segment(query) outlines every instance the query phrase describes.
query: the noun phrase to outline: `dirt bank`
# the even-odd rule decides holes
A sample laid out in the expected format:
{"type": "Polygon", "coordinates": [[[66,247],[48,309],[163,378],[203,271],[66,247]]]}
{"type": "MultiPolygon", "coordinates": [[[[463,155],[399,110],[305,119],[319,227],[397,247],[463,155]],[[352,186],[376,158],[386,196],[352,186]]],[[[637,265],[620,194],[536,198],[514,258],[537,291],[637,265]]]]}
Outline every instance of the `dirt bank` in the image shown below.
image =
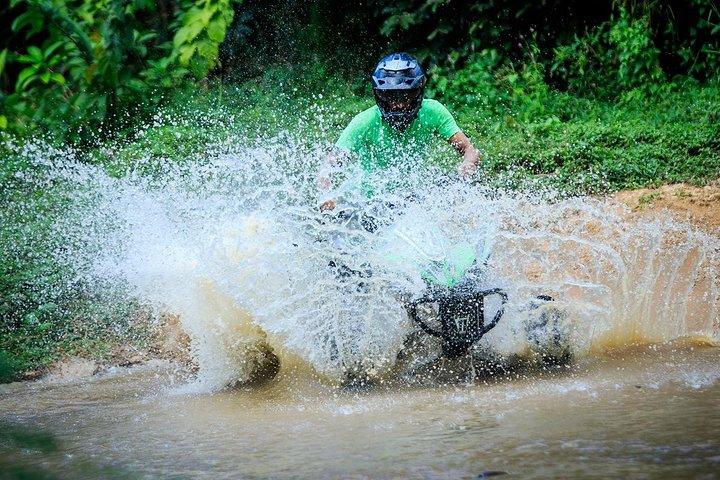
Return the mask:
{"type": "Polygon", "coordinates": [[[166,313],[162,313],[156,320],[149,316],[142,321],[153,322],[153,326],[147,325],[153,331],[151,336],[138,343],[131,341],[126,344],[115,344],[109,345],[109,350],[103,358],[92,359],[74,355],[65,356],[53,364],[41,369],[27,371],[22,375],[22,380],[29,381],[44,379],[57,382],[72,381],[93,376],[114,367],[130,367],[148,362],[152,360],[166,360],[189,369],[195,368],[190,353],[190,343],[189,338],[182,328],[178,316],[166,313]]]}
{"type": "Polygon", "coordinates": [[[685,184],[673,184],[651,189],[641,189],[620,191],[611,197],[612,201],[627,205],[633,211],[633,215],[644,217],[655,215],[660,211],[667,211],[676,219],[687,222],[710,233],[720,233],[720,180],[707,186],[697,187],[685,184]]]}

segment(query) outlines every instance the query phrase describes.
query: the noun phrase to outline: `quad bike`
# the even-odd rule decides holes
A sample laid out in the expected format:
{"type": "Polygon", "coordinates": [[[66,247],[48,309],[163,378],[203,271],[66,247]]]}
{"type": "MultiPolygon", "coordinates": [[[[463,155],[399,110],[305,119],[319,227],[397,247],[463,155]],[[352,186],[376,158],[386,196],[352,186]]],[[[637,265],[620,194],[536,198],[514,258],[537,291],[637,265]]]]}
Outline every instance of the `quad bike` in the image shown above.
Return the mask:
{"type": "MultiPolygon", "coordinates": [[[[426,286],[425,290],[418,296],[404,300],[403,304],[410,319],[424,333],[440,340],[443,357],[451,359],[466,355],[478,341],[498,324],[505,314],[508,295],[506,291],[500,288],[477,289],[478,273],[486,267],[486,262],[478,258],[474,247],[466,243],[448,244],[442,255],[428,262],[424,267],[421,275],[426,286]]],[[[564,334],[557,325],[560,315],[557,310],[547,308],[548,302],[553,302],[553,298],[547,295],[538,295],[530,301],[525,309],[528,314],[524,322],[525,335],[532,348],[548,358],[554,356],[568,357],[564,334]]],[[[370,233],[375,233],[384,222],[370,215],[367,210],[344,209],[334,213],[334,220],[370,233]]],[[[367,277],[374,275],[370,269],[350,268],[334,260],[329,263],[338,274],[346,279],[354,279],[360,286],[367,277]]]]}

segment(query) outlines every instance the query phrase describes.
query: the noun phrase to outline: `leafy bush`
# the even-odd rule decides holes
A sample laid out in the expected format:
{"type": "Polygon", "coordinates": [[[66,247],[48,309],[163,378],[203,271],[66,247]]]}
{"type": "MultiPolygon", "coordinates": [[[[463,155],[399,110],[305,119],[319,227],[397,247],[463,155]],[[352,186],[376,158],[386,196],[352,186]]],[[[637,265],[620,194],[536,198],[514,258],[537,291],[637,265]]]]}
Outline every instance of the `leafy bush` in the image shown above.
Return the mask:
{"type": "Polygon", "coordinates": [[[211,0],[155,2],[150,0],[102,0],[97,2],[88,0],[12,0],[10,7],[19,13],[11,24],[12,32],[31,44],[25,49],[16,40],[17,53],[5,48],[0,59],[0,75],[4,72],[5,84],[12,93],[2,97],[0,127],[26,134],[38,128],[55,133],[70,140],[83,140],[101,124],[111,131],[130,123],[133,117],[152,111],[162,98],[162,92],[180,85],[190,70],[199,79],[203,79],[217,63],[220,45],[233,16],[232,0],[211,0]],[[169,18],[174,7],[178,13],[174,18],[169,18]]]}
{"type": "MultiPolygon", "coordinates": [[[[535,60],[532,52],[529,56],[529,60],[518,67],[502,58],[495,50],[484,50],[471,56],[461,68],[440,67],[436,66],[431,71],[431,81],[427,94],[441,99],[463,109],[524,123],[546,117],[545,100],[548,96],[549,88],[544,79],[544,66],[535,60]]],[[[530,50],[537,53],[537,47],[533,46],[530,50]]]]}
{"type": "Polygon", "coordinates": [[[23,365],[12,355],[4,350],[0,350],[0,383],[7,383],[19,379],[22,373],[24,365],[23,365]]]}
{"type": "Polygon", "coordinates": [[[614,89],[614,74],[612,53],[608,44],[610,23],[606,22],[596,27],[583,35],[575,34],[571,42],[559,45],[554,50],[554,57],[551,65],[550,72],[556,84],[576,94],[585,95],[596,94],[603,97],[610,96],[614,89]]]}
{"type": "MultiPolygon", "coordinates": [[[[500,57],[496,50],[484,50],[472,55],[462,67],[458,68],[455,62],[445,67],[436,66],[430,70],[430,83],[428,89],[428,95],[452,100],[454,104],[464,106],[479,106],[496,113],[502,110],[502,104],[507,100],[508,95],[500,89],[495,73],[501,61],[500,57]]],[[[457,53],[450,56],[456,60],[460,57],[457,53]]]]}
{"type": "Polygon", "coordinates": [[[618,92],[640,89],[648,92],[656,90],[665,78],[660,66],[658,48],[653,44],[648,14],[634,20],[625,8],[621,8],[618,18],[604,23],[596,27],[584,37],[575,36],[572,42],[555,48],[555,57],[550,71],[568,86],[572,92],[582,94],[594,94],[605,97],[615,97],[618,92]]]}
{"type": "Polygon", "coordinates": [[[720,86],[716,84],[708,87],[685,85],[681,88],[665,87],[659,94],[663,99],[649,104],[645,97],[629,98],[622,105],[596,100],[583,100],[551,92],[540,101],[544,104],[545,116],[528,123],[501,123],[495,129],[465,114],[460,115],[459,121],[477,143],[488,152],[487,172],[493,175],[503,175],[506,171],[523,172],[525,176],[540,174],[554,176],[556,187],[581,193],[591,191],[610,191],[680,182],[702,184],[720,177],[720,125],[717,120],[720,109],[720,86]],[[581,176],[585,177],[581,183],[576,180],[581,176]]]}
{"type": "Polygon", "coordinates": [[[609,39],[614,51],[617,61],[617,73],[616,84],[625,89],[629,89],[656,86],[663,78],[663,74],[659,64],[659,51],[653,42],[649,22],[649,14],[637,19],[632,19],[625,8],[621,8],[618,20],[612,24],[609,33],[609,39]]]}
{"type": "Polygon", "coordinates": [[[173,42],[173,55],[177,57],[181,65],[187,66],[197,79],[203,79],[217,63],[219,55],[219,48],[233,19],[232,3],[239,0],[200,0],[191,5],[180,17],[180,27],[174,37],[173,42]]]}
{"type": "Polygon", "coordinates": [[[502,64],[512,64],[517,72],[524,70],[518,63],[539,65],[551,86],[570,89],[573,93],[614,97],[632,90],[650,91],[667,76],[692,75],[702,80],[708,80],[720,74],[720,10],[714,0],[680,0],[672,2],[597,2],[581,7],[575,2],[529,2],[518,0],[503,2],[480,0],[470,2],[408,0],[390,5],[377,1],[376,12],[384,21],[381,33],[389,39],[393,49],[406,49],[416,53],[429,64],[453,69],[476,64],[478,52],[493,50],[502,64]]]}
{"type": "Polygon", "coordinates": [[[106,135],[152,113],[174,88],[197,81],[202,89],[213,75],[241,81],[283,71],[289,75],[283,84],[294,83],[312,91],[344,74],[354,92],[362,91],[363,82],[349,81],[356,71],[368,72],[374,60],[389,50],[405,49],[419,55],[434,71],[437,95],[460,96],[458,103],[474,102],[474,96],[498,114],[509,110],[514,116],[542,114],[537,98],[548,88],[568,89],[572,93],[607,98],[646,95],[666,78],[688,74],[706,82],[720,74],[720,12],[714,0],[679,0],[672,2],[601,2],[581,8],[565,0],[548,4],[513,0],[501,3],[487,0],[464,2],[449,0],[349,3],[340,8],[330,0],[161,0],[12,0],[0,9],[0,26],[10,33],[0,43],[0,128],[30,135],[35,131],[49,132],[62,140],[91,141],[101,125],[106,135]],[[532,96],[522,104],[508,105],[508,97],[532,96]]]}

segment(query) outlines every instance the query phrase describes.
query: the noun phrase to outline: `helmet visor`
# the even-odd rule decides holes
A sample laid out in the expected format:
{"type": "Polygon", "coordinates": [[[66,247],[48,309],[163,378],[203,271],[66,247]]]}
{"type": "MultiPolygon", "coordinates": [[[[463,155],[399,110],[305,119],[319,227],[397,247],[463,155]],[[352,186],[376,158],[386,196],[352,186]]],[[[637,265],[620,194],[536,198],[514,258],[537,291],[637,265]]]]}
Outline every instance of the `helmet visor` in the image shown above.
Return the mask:
{"type": "Polygon", "coordinates": [[[376,99],[381,109],[387,112],[403,112],[413,110],[417,104],[418,97],[422,95],[421,89],[407,89],[405,90],[375,90],[376,99]]]}

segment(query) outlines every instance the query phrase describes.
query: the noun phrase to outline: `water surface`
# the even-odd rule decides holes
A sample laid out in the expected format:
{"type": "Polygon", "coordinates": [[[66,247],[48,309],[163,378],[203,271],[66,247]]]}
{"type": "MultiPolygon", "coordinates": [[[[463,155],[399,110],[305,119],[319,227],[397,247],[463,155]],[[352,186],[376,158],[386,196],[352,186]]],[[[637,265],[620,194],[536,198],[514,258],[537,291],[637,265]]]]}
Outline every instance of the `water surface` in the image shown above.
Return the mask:
{"type": "Polygon", "coordinates": [[[506,472],[508,478],[718,478],[720,462],[720,348],[676,343],[667,345],[639,347],[588,358],[563,371],[522,372],[501,378],[477,379],[475,385],[462,384],[426,386],[376,385],[363,391],[340,389],[302,370],[284,371],[268,385],[208,395],[184,395],[177,392],[178,379],[170,365],[156,364],[108,373],[86,380],[64,383],[60,380],[8,385],[0,389],[0,408],[3,422],[56,435],[60,451],[51,453],[5,448],[5,463],[22,462],[26,467],[91,478],[100,471],[124,478],[400,478],[437,479],[476,478],[484,472],[506,472]]]}

